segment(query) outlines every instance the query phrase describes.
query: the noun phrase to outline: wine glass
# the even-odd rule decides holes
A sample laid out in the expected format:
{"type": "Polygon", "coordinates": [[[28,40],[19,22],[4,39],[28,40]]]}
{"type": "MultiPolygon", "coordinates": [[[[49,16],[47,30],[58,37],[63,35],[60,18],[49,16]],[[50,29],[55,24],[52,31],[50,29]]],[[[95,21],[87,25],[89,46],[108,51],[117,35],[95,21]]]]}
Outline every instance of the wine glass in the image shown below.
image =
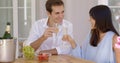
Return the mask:
{"type": "Polygon", "coordinates": [[[67,35],[67,27],[63,27],[63,31],[62,29],[63,32],[63,35],[67,35]]]}
{"type": "Polygon", "coordinates": [[[54,44],[57,40],[58,32],[59,32],[58,23],[55,23],[54,28],[55,26],[55,33],[53,33],[53,42],[54,44]]]}
{"type": "MultiPolygon", "coordinates": [[[[67,27],[63,26],[63,29],[62,30],[64,38],[66,38],[68,33],[67,31],[68,31],[67,27]]],[[[62,42],[62,46],[64,46],[65,48],[69,47],[67,46],[68,42],[64,41],[62,42]]]]}

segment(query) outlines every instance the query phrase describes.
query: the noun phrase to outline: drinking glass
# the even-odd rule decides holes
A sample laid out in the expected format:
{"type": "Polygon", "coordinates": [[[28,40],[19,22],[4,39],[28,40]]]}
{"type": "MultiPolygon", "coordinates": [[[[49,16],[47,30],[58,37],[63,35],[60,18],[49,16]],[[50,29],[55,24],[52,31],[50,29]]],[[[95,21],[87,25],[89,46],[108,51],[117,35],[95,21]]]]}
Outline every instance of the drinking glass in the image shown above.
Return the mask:
{"type": "Polygon", "coordinates": [[[55,43],[56,42],[58,38],[57,38],[59,30],[58,25],[56,22],[54,26],[55,28],[55,33],[53,33],[53,43],[55,43]]]}

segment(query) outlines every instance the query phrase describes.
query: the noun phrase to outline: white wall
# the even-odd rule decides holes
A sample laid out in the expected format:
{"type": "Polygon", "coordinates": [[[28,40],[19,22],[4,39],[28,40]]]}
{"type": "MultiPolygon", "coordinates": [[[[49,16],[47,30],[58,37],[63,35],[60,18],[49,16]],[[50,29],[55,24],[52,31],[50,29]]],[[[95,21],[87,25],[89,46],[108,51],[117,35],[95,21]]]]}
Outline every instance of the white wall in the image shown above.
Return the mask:
{"type": "Polygon", "coordinates": [[[90,29],[89,16],[89,9],[94,6],[97,5],[97,0],[64,0],[65,4],[65,18],[73,23],[74,29],[73,33],[75,38],[74,38],[76,41],[77,42],[80,44],[83,42],[86,37],[86,36],[88,33],[90,29]]]}

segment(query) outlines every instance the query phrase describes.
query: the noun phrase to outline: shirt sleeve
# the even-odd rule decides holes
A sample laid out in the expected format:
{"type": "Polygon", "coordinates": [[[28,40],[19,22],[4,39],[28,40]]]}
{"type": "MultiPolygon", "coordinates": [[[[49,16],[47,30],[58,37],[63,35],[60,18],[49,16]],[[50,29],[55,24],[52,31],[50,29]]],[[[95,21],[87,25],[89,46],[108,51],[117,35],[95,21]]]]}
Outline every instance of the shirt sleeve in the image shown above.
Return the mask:
{"type": "Polygon", "coordinates": [[[25,43],[23,44],[27,45],[31,45],[29,44],[31,43],[38,39],[39,38],[40,32],[37,30],[39,30],[38,27],[38,23],[36,21],[32,26],[30,31],[29,36],[25,43]]]}

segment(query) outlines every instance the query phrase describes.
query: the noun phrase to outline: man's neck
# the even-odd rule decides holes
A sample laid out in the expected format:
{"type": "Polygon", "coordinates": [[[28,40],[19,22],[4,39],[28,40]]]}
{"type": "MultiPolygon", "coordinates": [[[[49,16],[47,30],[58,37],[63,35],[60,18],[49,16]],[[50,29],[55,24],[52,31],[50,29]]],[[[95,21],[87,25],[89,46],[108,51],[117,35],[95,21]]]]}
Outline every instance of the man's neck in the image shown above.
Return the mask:
{"type": "Polygon", "coordinates": [[[55,26],[55,22],[51,19],[49,17],[47,24],[49,27],[54,27],[55,26]]]}
{"type": "Polygon", "coordinates": [[[53,27],[54,26],[54,22],[53,22],[49,20],[48,20],[47,24],[49,27],[53,27]]]}

